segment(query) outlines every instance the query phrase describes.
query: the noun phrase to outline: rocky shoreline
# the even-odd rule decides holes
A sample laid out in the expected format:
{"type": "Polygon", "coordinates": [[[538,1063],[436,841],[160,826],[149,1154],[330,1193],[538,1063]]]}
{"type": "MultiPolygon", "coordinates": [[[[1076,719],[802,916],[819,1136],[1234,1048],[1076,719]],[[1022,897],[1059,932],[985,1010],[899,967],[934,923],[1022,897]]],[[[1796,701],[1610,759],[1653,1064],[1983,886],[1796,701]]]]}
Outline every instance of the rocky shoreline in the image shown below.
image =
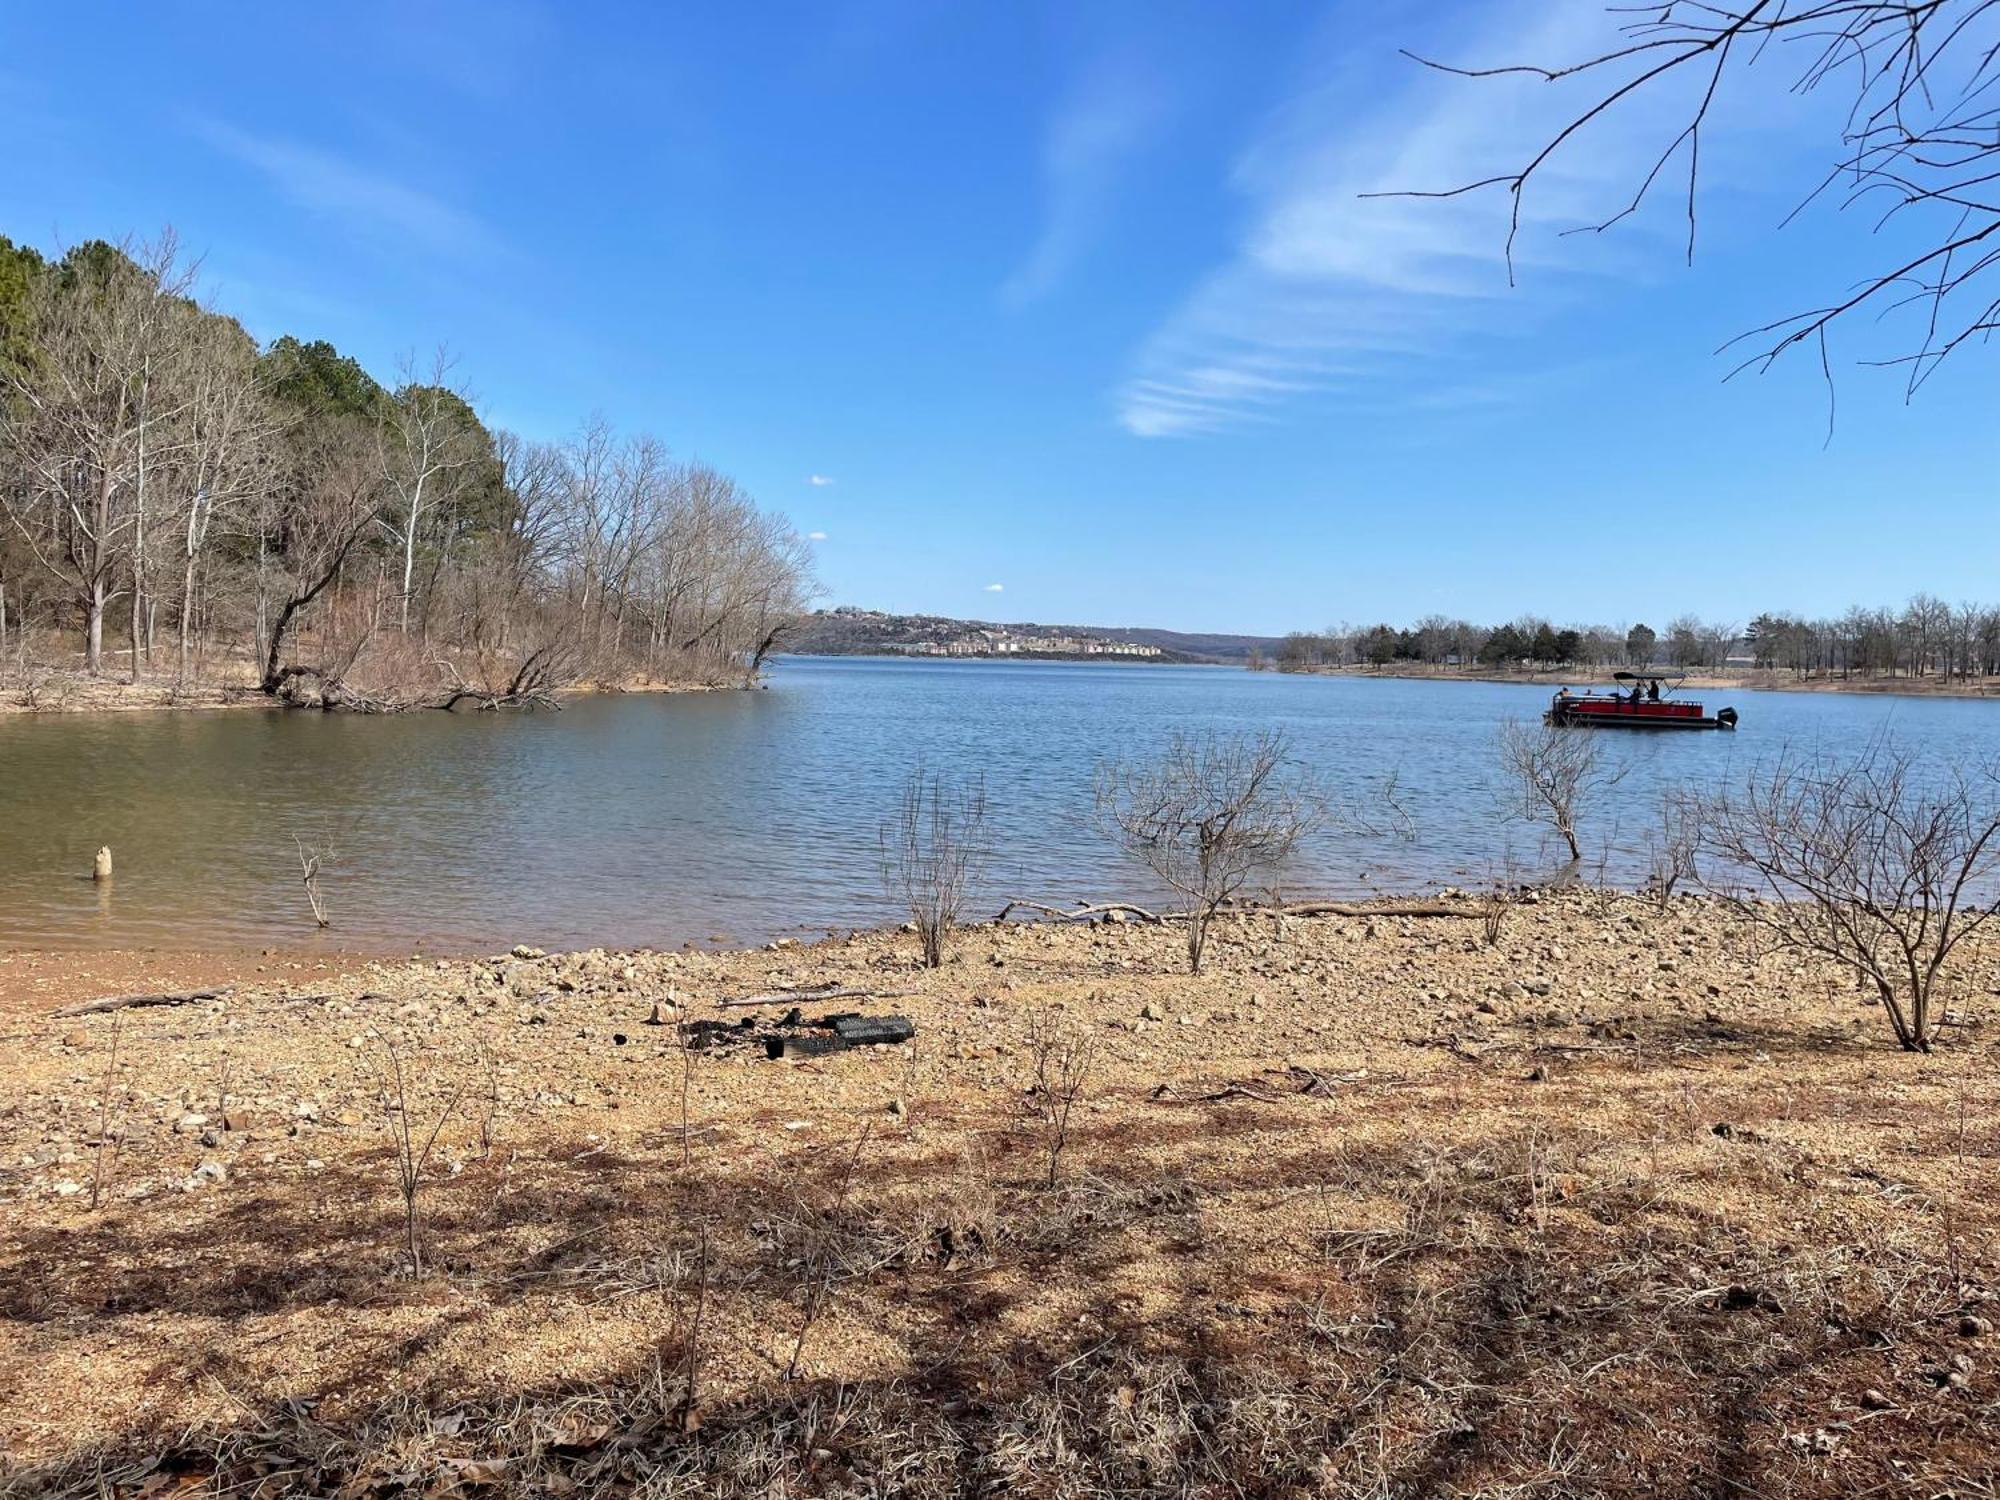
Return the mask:
{"type": "MultiPolygon", "coordinates": [[[[1969,953],[1947,1046],[1922,1060],[1898,1054],[1851,978],[1808,959],[1756,954],[1719,907],[1572,890],[1514,907],[1492,945],[1469,918],[1255,917],[1224,923],[1204,976],[1181,974],[1177,934],[1141,923],[975,926],[943,969],[917,968],[913,938],[889,932],[725,953],[587,953],[237,969],[217,999],[65,1017],[90,987],[63,975],[103,955],[35,955],[0,969],[0,1440],[12,1495],[274,1482],[353,1493],[658,1491],[952,1494],[1061,1472],[1099,1488],[1234,1486],[1303,1496],[1440,1482],[1467,1490],[1550,1483],[1555,1454],[1581,1487],[1693,1489],[1720,1472],[1765,1493],[1846,1494],[1892,1471],[1935,1490],[1990,1468],[2000,1267],[2000,1034],[1989,1022],[1995,943],[1969,953]],[[906,1016],[913,1041],[772,1060],[762,1047],[686,1047],[691,1021],[768,1030],[794,1009],[906,1016]],[[423,1275],[414,1275],[396,1169],[398,1132],[436,1128],[418,1177],[423,1275]],[[1065,1056],[1082,1066],[1060,1142],[1053,1132],[1065,1056]]],[[[161,968],[161,986],[224,983],[220,960],[161,968]]]]}

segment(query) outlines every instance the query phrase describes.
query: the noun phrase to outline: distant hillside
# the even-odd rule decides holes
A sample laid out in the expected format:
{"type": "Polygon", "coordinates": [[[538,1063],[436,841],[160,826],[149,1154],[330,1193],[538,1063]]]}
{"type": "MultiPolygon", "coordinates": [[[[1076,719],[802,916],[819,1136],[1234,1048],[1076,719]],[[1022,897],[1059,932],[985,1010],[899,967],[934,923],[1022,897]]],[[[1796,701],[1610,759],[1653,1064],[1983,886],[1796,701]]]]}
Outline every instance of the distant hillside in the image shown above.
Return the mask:
{"type": "Polygon", "coordinates": [[[1275,656],[1278,638],[1243,635],[1184,633],[1152,628],[1051,625],[1029,622],[998,623],[925,615],[901,615],[846,607],[814,613],[786,649],[802,654],[904,654],[925,656],[1030,657],[1242,663],[1254,649],[1275,656]]]}

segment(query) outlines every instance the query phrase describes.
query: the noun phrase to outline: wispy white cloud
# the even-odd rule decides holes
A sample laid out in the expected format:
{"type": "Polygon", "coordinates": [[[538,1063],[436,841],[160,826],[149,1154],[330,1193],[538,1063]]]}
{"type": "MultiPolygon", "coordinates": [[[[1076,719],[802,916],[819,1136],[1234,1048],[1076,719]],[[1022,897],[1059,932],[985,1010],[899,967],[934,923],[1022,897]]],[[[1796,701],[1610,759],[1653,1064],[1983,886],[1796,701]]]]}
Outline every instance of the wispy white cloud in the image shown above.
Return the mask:
{"type": "Polygon", "coordinates": [[[1168,112],[1167,97],[1159,81],[1130,58],[1107,59],[1081,77],[1049,123],[1043,147],[1044,206],[1041,232],[1031,251],[1000,287],[1003,301],[1019,307],[1051,292],[1102,231],[1120,169],[1153,138],[1168,112]]]}
{"type": "MultiPolygon", "coordinates": [[[[1384,92],[1378,68],[1390,46],[1361,45],[1337,25],[1342,55],[1322,59],[1314,85],[1270,117],[1234,172],[1233,185],[1252,206],[1234,255],[1199,282],[1138,351],[1114,401],[1120,424],[1139,437],[1186,436],[1272,420],[1289,403],[1338,388],[1365,390],[1394,362],[1448,356],[1472,339],[1503,333],[1532,317],[1531,298],[1510,298],[1504,258],[1510,202],[1504,188],[1448,199],[1365,196],[1372,193],[1448,188],[1520,166],[1575,105],[1576,93],[1535,81],[1446,78],[1398,58],[1397,82],[1384,92]],[[1364,76],[1352,59],[1363,52],[1377,76],[1364,76]]],[[[1577,139],[1526,199],[1513,262],[1524,280],[1553,265],[1616,269],[1602,239],[1564,240],[1558,231],[1602,218],[1629,175],[1631,159],[1645,150],[1648,109],[1636,109],[1577,139]]],[[[1511,0],[1479,11],[1488,25],[1470,36],[1458,10],[1451,57],[1510,61],[1581,56],[1608,34],[1602,0],[1511,0]]]]}
{"type": "Polygon", "coordinates": [[[807,483],[814,487],[826,487],[834,485],[836,481],[831,477],[815,473],[809,476],[807,483]]]}
{"type": "Polygon", "coordinates": [[[1004,584],[998,582],[994,582],[984,586],[983,592],[994,593],[999,593],[1004,591],[1004,584]]]}
{"type": "Polygon", "coordinates": [[[214,148],[263,174],[281,195],[301,208],[367,233],[386,234],[433,251],[457,255],[495,252],[502,248],[499,239],[486,224],[435,195],[337,153],[289,139],[252,134],[215,120],[196,120],[194,132],[214,148]]]}
{"type": "Polygon", "coordinates": [[[825,542],[828,538],[828,532],[816,530],[807,533],[807,540],[814,542],[825,542]]]}

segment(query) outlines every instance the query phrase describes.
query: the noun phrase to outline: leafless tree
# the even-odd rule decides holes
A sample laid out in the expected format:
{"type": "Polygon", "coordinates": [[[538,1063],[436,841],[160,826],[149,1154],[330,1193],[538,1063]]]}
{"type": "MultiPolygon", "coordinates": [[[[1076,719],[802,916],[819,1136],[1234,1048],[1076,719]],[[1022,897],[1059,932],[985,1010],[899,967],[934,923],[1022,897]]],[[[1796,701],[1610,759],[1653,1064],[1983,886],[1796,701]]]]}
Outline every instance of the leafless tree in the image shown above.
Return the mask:
{"type": "Polygon", "coordinates": [[[26,315],[41,357],[7,375],[10,437],[23,482],[6,509],[39,564],[68,585],[85,614],[87,664],[93,674],[102,671],[104,617],[122,582],[136,590],[135,576],[142,569],[148,436],[168,401],[154,387],[153,370],[166,353],[166,308],[189,291],[194,273],[170,237],[128,254],[124,247],[96,246],[66,275],[44,275],[36,281],[26,315]]]}
{"type": "Polygon", "coordinates": [[[1582,859],[1576,825],[1579,812],[1596,793],[1609,789],[1624,777],[1624,768],[1612,768],[1605,765],[1597,730],[1504,720],[1496,737],[1502,766],[1516,785],[1522,818],[1545,823],[1566,843],[1572,863],[1582,859]]]}
{"type": "Polygon", "coordinates": [[[440,350],[428,368],[420,372],[414,361],[404,361],[398,391],[378,435],[381,472],[395,503],[377,519],[401,556],[400,631],[409,634],[418,549],[441,515],[455,503],[465,475],[479,457],[465,415],[469,408],[462,394],[449,384],[451,360],[440,350]]]}
{"type": "Polygon", "coordinates": [[[983,778],[974,777],[961,782],[948,781],[942,774],[918,768],[907,776],[896,821],[880,829],[881,879],[888,896],[907,910],[918,932],[925,968],[941,967],[971,888],[980,880],[989,851],[986,840],[986,805],[983,778]]]}
{"type": "Polygon", "coordinates": [[[1876,214],[1876,225],[1913,221],[1917,247],[1822,304],[1740,335],[1752,352],[1742,367],[1765,368],[1797,345],[1813,345],[1831,384],[1827,332],[1857,313],[1908,310],[1918,330],[1914,349],[1883,362],[1905,366],[1910,393],[1953,351],[2000,328],[2000,305],[1989,274],[2000,261],[2000,142],[1991,95],[2000,67],[2000,31],[1990,0],[1664,0],[1641,7],[1606,6],[1616,36],[1580,58],[1468,67],[1420,58],[1426,66],[1476,79],[1515,77],[1583,90],[1559,124],[1521,162],[1497,174],[1445,188],[1420,188],[1407,196],[1444,198],[1493,190],[1512,200],[1505,250],[1511,272],[1527,194],[1561,179],[1567,159],[1582,139],[1662,94],[1674,112],[1655,158],[1634,163],[1635,189],[1579,228],[1603,231],[1639,211],[1650,194],[1670,178],[1683,182],[1687,256],[1693,257],[1702,156],[1724,97],[1767,80],[1800,95],[1839,90],[1849,103],[1828,168],[1799,206],[1831,193],[1876,214]]]}
{"type": "Polygon", "coordinates": [[[366,434],[349,423],[325,422],[313,428],[295,448],[282,488],[274,494],[268,519],[260,528],[260,547],[276,547],[279,560],[277,567],[260,567],[260,587],[267,576],[277,579],[271,617],[264,645],[261,681],[264,692],[277,693],[295,676],[328,676],[329,664],[285,665],[286,646],[299,619],[334,583],[375,525],[379,482],[366,434]]]}
{"type": "Polygon", "coordinates": [[[1031,1076],[1027,1092],[1028,1101],[1041,1132],[1047,1163],[1045,1182],[1050,1189],[1057,1185],[1062,1156],[1070,1140],[1072,1115],[1088,1081],[1094,1057],[1093,1041],[1050,1007],[1029,1014],[1029,1057],[1031,1076]]]}
{"type": "Polygon", "coordinates": [[[1943,1018],[1937,1003],[1938,983],[1960,946],[1995,913],[2000,861],[2000,802],[1991,768],[1971,776],[1957,767],[1922,764],[1909,752],[1879,740],[1846,764],[1785,754],[1753,775],[1742,790],[1703,797],[1702,816],[1714,854],[1708,884],[1783,948],[1818,953],[1851,967],[1874,987],[1898,1043],[1907,1050],[1930,1051],[1943,1018]]]}
{"type": "Polygon", "coordinates": [[[1311,778],[1291,761],[1286,737],[1274,730],[1247,736],[1174,736],[1162,756],[1150,763],[1107,766],[1100,771],[1095,793],[1098,827],[1185,901],[1189,972],[1199,974],[1212,918],[1254,877],[1274,872],[1323,818],[1324,802],[1311,778]]]}

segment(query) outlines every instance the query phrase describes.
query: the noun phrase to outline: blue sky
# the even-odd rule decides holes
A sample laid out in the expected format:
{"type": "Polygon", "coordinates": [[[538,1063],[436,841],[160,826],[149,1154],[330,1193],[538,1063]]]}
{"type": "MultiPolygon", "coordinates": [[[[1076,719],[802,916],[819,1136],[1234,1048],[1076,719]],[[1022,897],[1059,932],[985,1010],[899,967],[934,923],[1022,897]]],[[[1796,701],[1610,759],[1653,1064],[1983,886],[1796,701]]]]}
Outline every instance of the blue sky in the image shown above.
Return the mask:
{"type": "Polygon", "coordinates": [[[1776,228],[1831,151],[1829,102],[1788,98],[1782,59],[1711,137],[1696,263],[1686,266],[1673,194],[1608,237],[1558,233],[1615,206],[1669,118],[1648,105],[1572,152],[1528,214],[1512,289],[1500,257],[1503,203],[1362,199],[1369,189],[1446,186],[1509,164],[1563,102],[1547,88],[1443,79],[1397,57],[1399,45],[1482,62],[1570,54],[1607,34],[1602,9],[1578,0],[1484,0],[1463,4],[924,4],[885,0],[759,6],[469,4],[10,6],[0,9],[0,232],[44,247],[173,227],[203,260],[209,294],[260,337],[327,338],[386,377],[401,354],[444,345],[491,423],[559,438],[596,412],[733,472],[817,541],[827,601],[1008,619],[1266,631],[1443,612],[1658,624],[1683,608],[1738,621],[1768,607],[1816,611],[1907,597],[1993,598],[1999,441],[1989,354],[1969,350],[1906,405],[1897,377],[1855,363],[1898,348],[1893,332],[1860,327],[1835,344],[1838,421],[1810,356],[1725,385],[1724,339],[1836,292],[1895,250],[1861,217],[1818,211],[1776,228]]]}

